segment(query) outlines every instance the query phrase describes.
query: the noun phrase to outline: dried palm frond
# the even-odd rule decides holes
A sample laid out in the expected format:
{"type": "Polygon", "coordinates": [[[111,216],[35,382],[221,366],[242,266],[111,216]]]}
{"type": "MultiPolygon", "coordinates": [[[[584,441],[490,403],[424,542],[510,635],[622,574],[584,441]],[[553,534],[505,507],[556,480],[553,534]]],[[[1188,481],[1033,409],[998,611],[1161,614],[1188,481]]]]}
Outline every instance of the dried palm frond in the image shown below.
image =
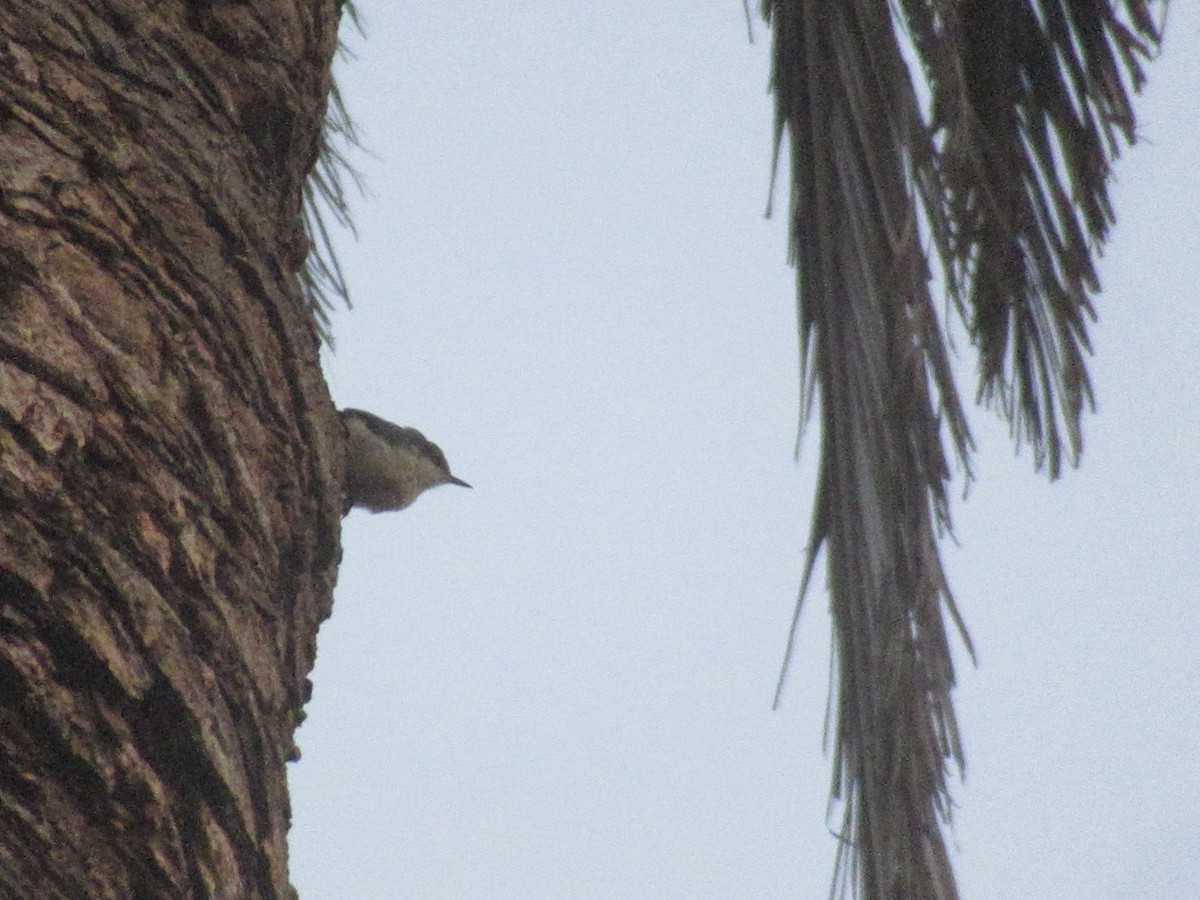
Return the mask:
{"type": "Polygon", "coordinates": [[[969,476],[970,435],[951,374],[922,243],[928,239],[941,261],[949,291],[981,356],[981,398],[998,398],[1015,431],[1058,474],[1064,429],[1072,462],[1080,453],[1079,416],[1090,391],[1083,359],[1090,293],[1099,289],[1091,256],[1113,218],[1105,191],[1110,156],[1134,135],[1127,80],[1141,86],[1140,60],[1159,39],[1144,0],[1126,0],[1126,22],[1103,0],[842,0],[764,0],[762,10],[773,31],[772,86],[776,101],[776,166],[785,135],[791,158],[790,249],[797,271],[804,422],[814,393],[819,393],[822,430],[819,484],[800,600],[805,594],[821,547],[826,549],[837,666],[833,796],[843,803],[844,822],[833,887],[867,898],[955,898],[958,894],[941,830],[951,811],[947,768],[964,764],[951,697],[954,673],[945,619],[948,614],[971,650],[938,556],[937,537],[951,525],[946,490],[951,477],[942,435],[969,476]],[[925,115],[901,50],[898,28],[906,26],[932,94],[931,116],[925,115]]]}
{"type": "Polygon", "coordinates": [[[954,229],[951,242],[937,250],[958,267],[961,277],[955,287],[965,289],[969,331],[980,352],[979,399],[996,404],[1012,424],[1017,442],[1030,441],[1038,465],[1047,464],[1051,478],[1059,476],[1063,459],[1076,463],[1082,448],[1080,417],[1084,404],[1094,402],[1083,354],[1090,350],[1086,325],[1095,315],[1088,295],[1101,289],[1093,260],[1115,217],[1106,191],[1112,163],[1123,143],[1135,140],[1135,121],[1128,93],[1145,82],[1141,63],[1161,39],[1146,0],[1124,0],[1125,18],[1109,0],[980,0],[951,4],[904,0],[903,8],[926,69],[934,97],[932,126],[938,138],[937,164],[945,185],[944,203],[954,229]]]}
{"type": "MultiPolygon", "coordinates": [[[[361,174],[351,165],[343,149],[361,146],[354,125],[335,80],[331,87],[316,163],[304,182],[302,211],[305,233],[310,251],[300,275],[301,291],[316,321],[319,336],[326,345],[333,346],[329,314],[338,300],[350,307],[349,288],[337,258],[327,219],[330,214],[338,225],[354,233],[346,187],[347,177],[360,192],[362,185],[361,174]]],[[[354,4],[348,2],[341,8],[353,27],[362,34],[362,22],[354,4]]],[[[338,54],[345,57],[349,52],[344,43],[339,43],[338,54]]]]}

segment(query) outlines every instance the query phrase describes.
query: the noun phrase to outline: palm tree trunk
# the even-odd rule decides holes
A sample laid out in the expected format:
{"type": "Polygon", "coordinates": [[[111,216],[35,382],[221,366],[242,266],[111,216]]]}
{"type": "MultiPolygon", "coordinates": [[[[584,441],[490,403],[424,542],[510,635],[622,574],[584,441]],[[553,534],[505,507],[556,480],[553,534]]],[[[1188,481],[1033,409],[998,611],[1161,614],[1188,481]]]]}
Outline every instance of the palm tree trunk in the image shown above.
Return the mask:
{"type": "Polygon", "coordinates": [[[329,614],[338,553],[341,462],[336,418],[319,366],[316,328],[296,277],[307,251],[301,223],[301,189],[318,149],[341,6],[334,0],[302,4],[273,0],[228,4],[32,0],[0,7],[0,608],[0,896],[29,898],[290,897],[285,840],[289,817],[285,767],[306,695],[318,623],[329,614]]]}

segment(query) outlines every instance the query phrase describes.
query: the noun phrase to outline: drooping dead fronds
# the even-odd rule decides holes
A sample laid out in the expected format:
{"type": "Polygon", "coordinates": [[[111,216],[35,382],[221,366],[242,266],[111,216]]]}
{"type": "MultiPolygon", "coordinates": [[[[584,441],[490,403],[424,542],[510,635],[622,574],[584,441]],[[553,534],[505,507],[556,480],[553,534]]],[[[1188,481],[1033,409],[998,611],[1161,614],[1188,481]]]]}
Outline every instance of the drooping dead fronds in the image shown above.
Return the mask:
{"type": "MultiPolygon", "coordinates": [[[[353,121],[346,107],[335,80],[331,85],[321,141],[315,165],[305,181],[303,189],[303,219],[309,252],[300,275],[301,289],[316,321],[318,332],[323,342],[332,347],[329,314],[337,301],[350,305],[349,288],[337,258],[327,217],[332,216],[337,225],[354,233],[347,192],[346,178],[361,191],[362,187],[361,175],[348,160],[345,149],[361,146],[353,121]]],[[[346,2],[341,10],[355,29],[362,33],[362,22],[353,3],[346,2]]],[[[345,44],[341,42],[338,54],[348,54],[345,44]]]]}
{"type": "Polygon", "coordinates": [[[938,558],[937,537],[950,524],[946,489],[950,476],[942,435],[967,470],[971,440],[949,368],[945,338],[930,291],[923,241],[928,240],[940,259],[951,294],[981,355],[981,398],[996,401],[1053,476],[1060,470],[1064,431],[1069,461],[1080,451],[1079,417],[1090,392],[1084,361],[1090,292],[1099,290],[1092,257],[1113,218],[1106,191],[1110,157],[1135,134],[1127,87],[1141,85],[1140,62],[1159,39],[1145,0],[1125,0],[1123,16],[1102,0],[845,0],[763,0],[763,14],[772,27],[777,149],[787,137],[791,160],[790,245],[797,272],[804,420],[814,389],[820,396],[822,447],[818,491],[801,599],[821,548],[826,548],[837,660],[834,796],[843,803],[844,823],[833,888],[868,898],[954,898],[958,895],[941,830],[951,811],[947,767],[963,763],[951,697],[954,675],[945,619],[948,614],[971,649],[938,558]],[[900,47],[897,18],[906,26],[932,92],[931,117],[925,117],[900,47]]]}
{"type": "Polygon", "coordinates": [[[874,1],[827,4],[815,2],[767,4],[775,42],[774,84],[781,140],[786,126],[793,163],[791,195],[792,248],[798,269],[800,335],[806,380],[820,387],[823,457],[807,567],[823,544],[827,546],[838,668],[834,795],[843,800],[845,818],[836,879],[870,897],[955,897],[938,817],[949,805],[944,761],[962,758],[950,697],[953,671],[941,604],[952,604],[935,546],[938,528],[949,523],[945,485],[951,475],[940,439],[939,406],[959,456],[965,458],[970,439],[949,369],[918,229],[912,184],[927,171],[933,154],[893,31],[887,5],[874,1]]]}
{"type": "Polygon", "coordinates": [[[927,71],[934,98],[932,126],[939,140],[936,161],[944,182],[943,201],[954,230],[950,242],[937,250],[956,265],[965,295],[969,331],[980,352],[979,398],[997,405],[1013,425],[1015,439],[1032,443],[1036,462],[1058,477],[1064,457],[1075,464],[1082,449],[1080,415],[1093,396],[1083,354],[1089,350],[1086,322],[1095,315],[1088,295],[1101,289],[1093,260],[1114,218],[1107,191],[1111,162],[1124,142],[1134,142],[1136,127],[1128,88],[1139,89],[1145,79],[1141,64],[1160,40],[1148,0],[1123,0],[1124,14],[1109,0],[978,0],[954,4],[906,2],[902,5],[927,71]]]}

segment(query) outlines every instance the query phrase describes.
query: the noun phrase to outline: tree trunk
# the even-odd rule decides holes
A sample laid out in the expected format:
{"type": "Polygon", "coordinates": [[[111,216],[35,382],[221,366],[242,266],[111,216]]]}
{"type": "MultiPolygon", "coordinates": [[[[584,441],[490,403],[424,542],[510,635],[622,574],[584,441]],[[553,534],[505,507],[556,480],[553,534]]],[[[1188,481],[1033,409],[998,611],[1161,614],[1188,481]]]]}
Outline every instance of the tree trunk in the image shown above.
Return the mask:
{"type": "Polygon", "coordinates": [[[0,5],[0,894],[6,898],[290,897],[285,840],[290,816],[285,767],[306,696],[318,625],[329,613],[339,551],[341,449],[337,421],[320,369],[314,318],[301,296],[297,273],[307,252],[301,221],[301,187],[319,146],[341,3],[335,1],[24,0],[0,5]]]}

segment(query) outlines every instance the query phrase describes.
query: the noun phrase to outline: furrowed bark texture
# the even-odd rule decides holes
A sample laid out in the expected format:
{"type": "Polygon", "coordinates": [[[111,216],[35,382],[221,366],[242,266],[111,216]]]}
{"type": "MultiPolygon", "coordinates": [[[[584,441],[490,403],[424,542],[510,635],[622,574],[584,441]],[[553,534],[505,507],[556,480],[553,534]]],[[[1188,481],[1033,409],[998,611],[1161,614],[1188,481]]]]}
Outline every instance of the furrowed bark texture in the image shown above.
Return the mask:
{"type": "Polygon", "coordinates": [[[306,697],[318,623],[329,614],[338,553],[341,446],[336,418],[320,369],[313,317],[300,295],[296,274],[304,259],[300,202],[302,182],[317,152],[339,16],[339,3],[26,0],[0,6],[0,896],[19,898],[290,897],[285,839],[290,815],[285,768],[306,697]]]}

